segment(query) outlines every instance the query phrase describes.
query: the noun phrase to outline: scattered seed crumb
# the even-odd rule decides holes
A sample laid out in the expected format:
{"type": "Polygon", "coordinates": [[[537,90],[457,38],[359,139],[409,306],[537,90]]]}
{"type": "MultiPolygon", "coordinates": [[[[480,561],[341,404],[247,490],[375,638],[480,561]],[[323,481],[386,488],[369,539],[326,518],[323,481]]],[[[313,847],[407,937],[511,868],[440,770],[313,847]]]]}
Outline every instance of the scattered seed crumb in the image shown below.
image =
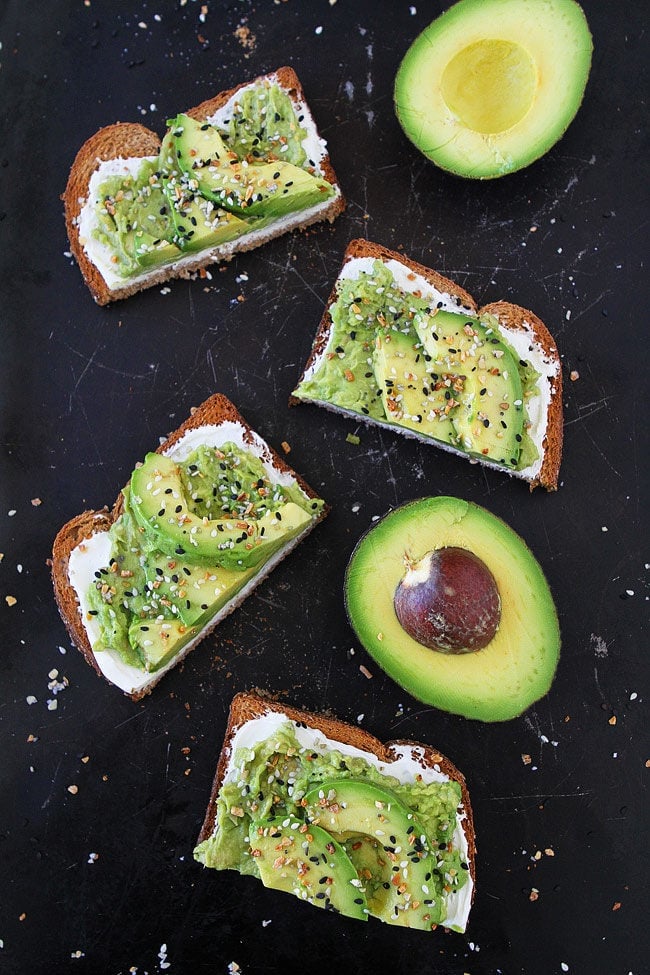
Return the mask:
{"type": "Polygon", "coordinates": [[[21,922],[25,920],[27,916],[25,912],[23,912],[19,917],[19,921],[21,921],[21,922]]]}
{"type": "Polygon", "coordinates": [[[42,500],[38,497],[31,499],[31,505],[35,507],[37,507],[41,505],[42,504],[42,500]]]}
{"type": "Polygon", "coordinates": [[[9,607],[12,607],[17,604],[17,598],[12,595],[8,595],[4,598],[6,602],[9,607]]]}
{"type": "Polygon", "coordinates": [[[262,920],[262,927],[265,928],[272,923],[272,919],[268,919],[270,920],[262,920]]]}
{"type": "Polygon", "coordinates": [[[577,381],[580,377],[579,372],[576,370],[572,370],[570,373],[570,380],[573,382],[577,381]]]}
{"type": "Polygon", "coordinates": [[[79,959],[85,957],[85,953],[80,950],[75,951],[71,953],[71,958],[74,959],[79,959]]]}
{"type": "Polygon", "coordinates": [[[57,710],[58,706],[58,701],[55,699],[48,699],[47,702],[47,708],[49,711],[53,711],[57,710]]]}
{"type": "Polygon", "coordinates": [[[521,759],[524,765],[530,765],[532,761],[532,759],[530,755],[522,752],[521,759]]]}
{"type": "Polygon", "coordinates": [[[529,901],[533,902],[537,901],[539,897],[539,893],[538,889],[534,888],[532,888],[529,895],[529,901]]]}
{"type": "Polygon", "coordinates": [[[360,672],[368,679],[372,679],[373,675],[364,665],[360,665],[359,668],[360,672]]]}
{"type": "Polygon", "coordinates": [[[34,736],[34,735],[30,733],[26,739],[28,743],[31,743],[36,742],[39,740],[38,736],[34,736]]]}
{"type": "Polygon", "coordinates": [[[604,533],[608,531],[608,527],[606,526],[602,526],[601,529],[602,532],[604,533]]]}
{"type": "Polygon", "coordinates": [[[96,862],[99,858],[99,854],[95,853],[96,852],[91,852],[89,855],[87,863],[92,864],[96,862]]]}
{"type": "Polygon", "coordinates": [[[349,432],[346,436],[346,442],[355,445],[360,445],[360,437],[349,432]]]}
{"type": "Polygon", "coordinates": [[[612,911],[618,911],[621,907],[621,902],[618,902],[618,901],[613,904],[612,911]]]}
{"type": "Polygon", "coordinates": [[[563,972],[567,972],[569,971],[569,967],[567,963],[563,962],[561,964],[561,969],[563,972]]]}
{"type": "Polygon", "coordinates": [[[542,856],[542,852],[539,850],[537,850],[531,859],[535,861],[537,861],[541,860],[542,856]]]}
{"type": "Polygon", "coordinates": [[[68,785],[67,790],[70,794],[74,795],[78,794],[78,786],[74,784],[73,784],[69,786],[68,785]]]}
{"type": "Polygon", "coordinates": [[[366,714],[362,713],[357,716],[357,723],[361,723],[363,720],[366,714]]]}
{"type": "Polygon", "coordinates": [[[638,696],[637,692],[632,692],[629,697],[629,700],[632,701],[636,700],[638,696]]]}
{"type": "Polygon", "coordinates": [[[191,773],[191,768],[186,768],[184,771],[184,775],[188,777],[191,773]]]}
{"type": "Polygon", "coordinates": [[[322,26],[317,26],[315,29],[315,34],[318,35],[322,34],[323,30],[322,26]]]}
{"type": "Polygon", "coordinates": [[[4,557],[4,553],[0,553],[0,561],[1,563],[4,557]]]}
{"type": "Polygon", "coordinates": [[[616,715],[612,715],[608,720],[608,724],[614,726],[612,725],[616,725],[617,721],[617,719],[616,715]]]}
{"type": "Polygon", "coordinates": [[[171,288],[169,287],[164,287],[160,289],[160,294],[165,295],[169,294],[171,292],[171,288]]]}
{"type": "Polygon", "coordinates": [[[36,696],[32,695],[28,695],[26,698],[26,702],[28,705],[32,705],[38,702],[36,696]]]}
{"type": "Polygon", "coordinates": [[[81,760],[83,764],[87,764],[89,762],[90,758],[88,755],[86,755],[82,757],[81,760]]]}
{"type": "MultiPolygon", "coordinates": [[[[256,35],[251,32],[250,28],[243,24],[240,24],[234,32],[234,34],[244,51],[249,52],[253,51],[255,49],[256,41],[256,35]]],[[[245,57],[250,56],[245,53],[245,57]]]]}
{"type": "Polygon", "coordinates": [[[615,759],[619,758],[618,757],[618,752],[613,752],[612,754],[612,758],[615,759]]]}
{"type": "Polygon", "coordinates": [[[61,654],[64,655],[67,653],[67,649],[62,646],[58,646],[58,649],[61,654]]]}
{"type": "Polygon", "coordinates": [[[48,674],[49,679],[52,680],[58,677],[58,670],[56,669],[52,669],[48,674]]]}
{"type": "Polygon", "coordinates": [[[289,454],[291,452],[291,448],[290,444],[286,441],[282,441],[281,446],[285,454],[289,454]]]}
{"type": "Polygon", "coordinates": [[[380,632],[378,633],[377,634],[377,638],[379,641],[383,641],[383,634],[384,633],[380,632]]]}
{"type": "Polygon", "coordinates": [[[554,857],[555,853],[553,849],[551,848],[545,848],[544,852],[547,857],[554,857]]]}
{"type": "Polygon", "coordinates": [[[650,768],[650,759],[648,760],[646,760],[645,765],[646,768],[650,768]]]}
{"type": "Polygon", "coordinates": [[[16,512],[16,509],[12,509],[8,511],[8,517],[12,517],[15,516],[16,512]]]}
{"type": "Polygon", "coordinates": [[[228,966],[228,972],[232,975],[236,975],[242,971],[239,965],[235,961],[231,961],[228,966]]]}
{"type": "Polygon", "coordinates": [[[159,966],[161,970],[165,970],[171,967],[171,963],[167,962],[167,946],[164,942],[160,947],[158,955],[159,959],[159,966]]]}
{"type": "Polygon", "coordinates": [[[16,567],[18,573],[21,574],[23,570],[23,565],[19,563],[16,567]]]}
{"type": "Polygon", "coordinates": [[[108,780],[108,776],[109,775],[105,774],[103,775],[102,776],[102,781],[107,782],[108,780]]]}

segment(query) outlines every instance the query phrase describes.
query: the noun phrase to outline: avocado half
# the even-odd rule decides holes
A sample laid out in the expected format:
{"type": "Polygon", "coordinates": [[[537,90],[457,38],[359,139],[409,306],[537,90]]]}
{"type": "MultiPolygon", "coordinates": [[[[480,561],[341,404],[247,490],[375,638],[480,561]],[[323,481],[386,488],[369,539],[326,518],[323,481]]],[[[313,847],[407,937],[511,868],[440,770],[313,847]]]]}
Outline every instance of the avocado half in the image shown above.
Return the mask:
{"type": "Polygon", "coordinates": [[[522,539],[504,522],[480,506],[456,498],[443,496],[416,500],[391,511],[361,538],[352,555],[345,575],[345,600],[349,620],[360,642],[384,671],[417,699],[451,713],[490,722],[513,719],[549,691],[559,658],[560,634],[554,602],[540,566],[522,539]],[[393,601],[396,589],[405,572],[405,558],[419,560],[429,551],[452,546],[465,548],[481,559],[495,578],[501,601],[501,621],[493,640],[483,649],[472,653],[448,654],[427,648],[408,635],[396,617],[393,601]]]}
{"type": "Polygon", "coordinates": [[[581,104],[591,65],[592,39],[584,13],[575,0],[461,0],[432,22],[414,41],[398,69],[395,86],[395,109],[405,133],[421,152],[441,168],[464,177],[480,179],[495,178],[526,167],[549,150],[562,137],[581,104]]]}

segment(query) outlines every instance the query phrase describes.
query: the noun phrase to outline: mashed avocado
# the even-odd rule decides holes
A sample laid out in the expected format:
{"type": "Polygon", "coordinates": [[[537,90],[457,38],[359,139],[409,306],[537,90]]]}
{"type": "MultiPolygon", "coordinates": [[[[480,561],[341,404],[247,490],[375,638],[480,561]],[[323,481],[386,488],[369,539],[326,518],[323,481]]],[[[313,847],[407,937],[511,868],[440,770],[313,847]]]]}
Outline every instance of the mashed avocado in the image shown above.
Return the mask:
{"type": "MultiPolygon", "coordinates": [[[[330,308],[332,327],[326,352],[314,373],[300,383],[294,394],[299,398],[326,402],[376,420],[401,425],[393,416],[387,415],[382,398],[381,380],[378,376],[373,353],[377,340],[398,332],[412,339],[416,362],[422,359],[423,351],[413,324],[416,315],[428,315],[437,311],[429,302],[400,288],[384,262],[376,260],[371,273],[362,271],[357,278],[344,278],[339,281],[337,298],[330,308]]],[[[538,395],[536,384],[539,374],[510,349],[520,378],[523,392],[524,422],[519,454],[513,467],[519,471],[527,467],[538,457],[537,449],[528,432],[529,426],[526,405],[531,396],[538,395]]],[[[455,446],[462,451],[463,447],[459,438],[455,446]]],[[[489,326],[491,315],[481,320],[489,326]]],[[[501,343],[509,348],[502,336],[501,343]]]]}
{"type": "MultiPolygon", "coordinates": [[[[194,857],[206,866],[218,869],[234,869],[244,874],[260,877],[255,857],[250,854],[249,830],[252,824],[283,816],[305,820],[304,804],[300,802],[308,791],[325,781],[346,780],[371,783],[391,792],[424,824],[429,846],[436,850],[436,865],[428,882],[431,901],[431,924],[441,923],[445,916],[444,893],[465,886],[469,869],[453,842],[457,808],[461,801],[461,787],[454,781],[403,784],[393,777],[381,774],[364,758],[345,755],[335,749],[321,753],[300,747],[292,722],[286,721],[270,737],[251,748],[239,748],[234,756],[233,772],[219,792],[214,833],[194,850],[194,857]]],[[[362,871],[368,902],[372,903],[373,885],[379,882],[367,871],[362,871]]],[[[342,839],[344,849],[354,857],[354,849],[360,845],[358,834],[342,839]]]]}
{"type": "MultiPolygon", "coordinates": [[[[256,550],[238,552],[236,561],[183,556],[171,556],[160,548],[159,537],[136,516],[134,498],[128,487],[124,491],[124,511],[109,530],[111,549],[109,564],[97,569],[87,597],[91,613],[99,627],[100,637],[92,651],[116,650],[127,664],[143,670],[154,670],[161,666],[260,570],[260,561],[256,550]]],[[[293,536],[291,525],[283,535],[283,522],[277,518],[288,504],[297,506],[305,523],[320,514],[324,502],[306,497],[297,484],[281,485],[272,481],[258,457],[229,442],[217,448],[202,445],[176,466],[181,477],[183,510],[207,522],[227,521],[253,529],[255,525],[271,519],[278,526],[274,550],[293,536]]],[[[154,497],[156,509],[162,501],[154,497]]]]}

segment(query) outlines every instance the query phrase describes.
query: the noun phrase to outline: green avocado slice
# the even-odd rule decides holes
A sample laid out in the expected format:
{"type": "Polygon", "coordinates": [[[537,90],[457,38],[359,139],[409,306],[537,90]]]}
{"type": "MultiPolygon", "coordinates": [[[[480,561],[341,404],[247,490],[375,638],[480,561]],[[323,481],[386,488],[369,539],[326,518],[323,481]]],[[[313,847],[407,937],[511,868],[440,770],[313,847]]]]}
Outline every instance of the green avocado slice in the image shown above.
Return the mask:
{"type": "Polygon", "coordinates": [[[430,931],[445,916],[441,877],[434,878],[437,862],[422,825],[410,809],[389,790],[364,780],[333,779],[324,781],[304,795],[308,818],[341,841],[347,841],[346,848],[357,869],[369,873],[368,903],[371,913],[388,923],[430,931]]]}
{"type": "Polygon", "coordinates": [[[148,453],[142,466],[134,471],[131,478],[130,506],[141,527],[155,539],[155,544],[164,554],[200,562],[206,560],[230,569],[252,568],[265,560],[287,541],[297,535],[311,520],[310,515],[294,502],[286,502],[274,511],[268,511],[259,519],[220,518],[212,519],[199,517],[191,512],[183,487],[178,466],[171,458],[155,453],[148,453]]]}
{"type": "Polygon", "coordinates": [[[410,328],[407,332],[396,330],[378,330],[373,353],[373,368],[387,419],[399,425],[447,443],[455,443],[457,438],[456,431],[451,418],[453,408],[457,408],[457,404],[450,405],[450,393],[432,374],[430,358],[410,328]]]}
{"type": "Polygon", "coordinates": [[[250,855],[254,857],[263,883],[267,887],[291,893],[315,906],[325,908],[359,920],[367,920],[368,908],[362,884],[355,868],[342,846],[326,831],[315,825],[307,825],[297,818],[289,816],[251,823],[249,831],[250,855]]]}
{"type": "Polygon", "coordinates": [[[457,406],[450,415],[460,449],[510,468],[517,468],[522,441],[524,417],[522,384],[515,360],[510,350],[499,337],[499,333],[489,321],[482,322],[475,318],[439,311],[435,315],[415,314],[414,326],[425,350],[431,358],[430,367],[436,379],[447,386],[457,406]]]}
{"type": "Polygon", "coordinates": [[[390,512],[359,541],[348,565],[345,581],[346,608],[352,626],[364,647],[389,676],[419,700],[449,712],[484,721],[503,721],[517,716],[549,691],[559,658],[560,636],[555,606],[542,569],[524,542],[505,523],[480,506],[450,496],[418,499],[390,512]],[[483,650],[462,654],[445,654],[427,648],[409,636],[398,621],[394,608],[395,590],[404,574],[404,557],[420,560],[427,552],[448,546],[468,549],[481,559],[495,578],[501,602],[501,622],[493,639],[483,650]]]}

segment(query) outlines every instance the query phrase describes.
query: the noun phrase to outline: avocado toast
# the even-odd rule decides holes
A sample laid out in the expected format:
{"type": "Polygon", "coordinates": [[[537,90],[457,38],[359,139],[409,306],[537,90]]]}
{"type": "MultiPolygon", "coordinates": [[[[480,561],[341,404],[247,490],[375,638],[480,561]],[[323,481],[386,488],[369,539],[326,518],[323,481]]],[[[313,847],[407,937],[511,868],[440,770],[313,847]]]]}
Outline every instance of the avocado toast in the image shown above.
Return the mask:
{"type": "Polygon", "coordinates": [[[432,931],[438,924],[464,932],[474,893],[476,850],[471,806],[464,777],[447,758],[426,744],[398,740],[385,745],[363,729],[323,715],[316,715],[245,692],[234,697],[207,812],[194,854],[199,863],[218,869],[231,869],[260,878],[266,886],[290,893],[311,904],[365,921],[370,914],[390,924],[432,931]]]}
{"type": "Polygon", "coordinates": [[[162,143],[155,133],[136,123],[116,123],[100,130],[81,147],[72,166],[63,199],[70,246],[94,298],[100,306],[177,277],[186,277],[214,262],[230,259],[234,253],[255,248],[286,232],[325,220],[332,222],[345,206],[324,142],[319,135],[298,78],[292,68],[284,67],[219,94],[170,120],[162,143]]]}
{"type": "Polygon", "coordinates": [[[473,298],[452,281],[398,253],[364,240],[351,241],[316,335],[310,356],[290,403],[311,402],[366,422],[391,428],[526,480],[533,487],[557,488],[562,446],[562,383],[559,354],[553,338],[538,317],[523,307],[500,301],[478,308],[473,298]]]}
{"type": "Polygon", "coordinates": [[[111,510],[87,511],[68,522],[58,533],[53,545],[52,576],[59,611],[73,642],[96,671],[136,700],[143,696],[268,575],[277,563],[327,514],[327,506],[249,426],[225,396],[216,393],[195,410],[190,417],[138,466],[111,510]]]}

